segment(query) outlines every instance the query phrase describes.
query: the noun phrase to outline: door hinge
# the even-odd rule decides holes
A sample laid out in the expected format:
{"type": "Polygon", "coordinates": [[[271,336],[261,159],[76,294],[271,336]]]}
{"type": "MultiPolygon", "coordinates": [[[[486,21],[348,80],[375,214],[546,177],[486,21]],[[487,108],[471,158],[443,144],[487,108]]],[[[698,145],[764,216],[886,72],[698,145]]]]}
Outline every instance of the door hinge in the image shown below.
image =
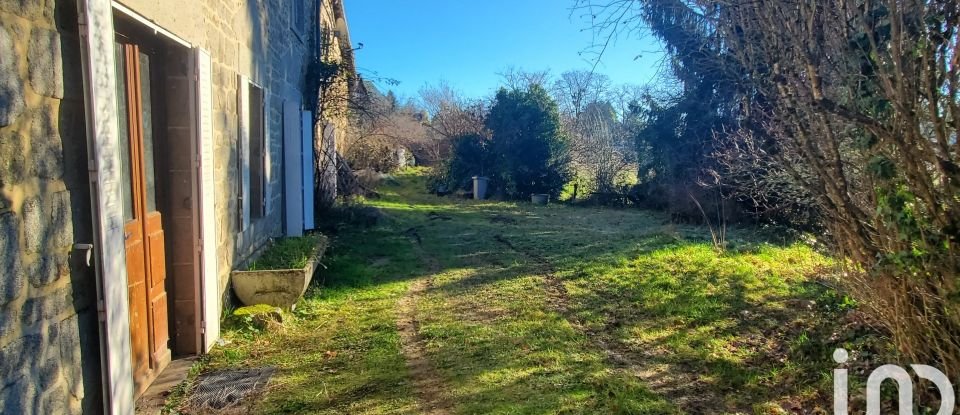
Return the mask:
{"type": "Polygon", "coordinates": [[[97,302],[97,311],[98,319],[101,323],[106,321],[106,310],[105,303],[103,299],[98,299],[97,302]]]}

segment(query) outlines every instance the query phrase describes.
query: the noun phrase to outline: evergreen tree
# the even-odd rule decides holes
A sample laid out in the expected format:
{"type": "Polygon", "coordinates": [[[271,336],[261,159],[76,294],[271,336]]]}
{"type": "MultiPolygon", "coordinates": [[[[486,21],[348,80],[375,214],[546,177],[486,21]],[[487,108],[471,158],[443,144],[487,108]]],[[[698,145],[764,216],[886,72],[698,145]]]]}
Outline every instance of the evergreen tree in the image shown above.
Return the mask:
{"type": "Polygon", "coordinates": [[[567,139],[562,133],[559,114],[557,105],[544,88],[538,85],[531,85],[527,90],[510,90],[502,89],[498,92],[485,124],[492,134],[491,147],[494,163],[491,174],[493,183],[511,197],[522,198],[534,193],[545,193],[557,198],[563,186],[572,178],[567,139]]]}

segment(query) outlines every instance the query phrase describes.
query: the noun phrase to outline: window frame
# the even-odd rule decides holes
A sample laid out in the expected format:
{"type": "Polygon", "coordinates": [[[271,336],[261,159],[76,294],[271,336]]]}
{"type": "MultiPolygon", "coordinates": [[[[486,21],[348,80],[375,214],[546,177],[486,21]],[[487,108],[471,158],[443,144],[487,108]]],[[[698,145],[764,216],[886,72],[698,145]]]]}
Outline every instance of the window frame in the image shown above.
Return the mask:
{"type": "Polygon", "coordinates": [[[266,103],[268,96],[266,88],[242,75],[238,75],[237,101],[238,127],[237,154],[237,170],[239,174],[238,187],[238,221],[240,232],[247,230],[253,222],[269,215],[267,200],[269,182],[268,175],[269,144],[267,130],[268,121],[266,103]]]}
{"type": "Polygon", "coordinates": [[[301,42],[303,42],[308,27],[309,13],[307,5],[307,0],[293,0],[288,3],[290,7],[289,11],[290,15],[289,21],[291,30],[295,33],[301,42]]]}

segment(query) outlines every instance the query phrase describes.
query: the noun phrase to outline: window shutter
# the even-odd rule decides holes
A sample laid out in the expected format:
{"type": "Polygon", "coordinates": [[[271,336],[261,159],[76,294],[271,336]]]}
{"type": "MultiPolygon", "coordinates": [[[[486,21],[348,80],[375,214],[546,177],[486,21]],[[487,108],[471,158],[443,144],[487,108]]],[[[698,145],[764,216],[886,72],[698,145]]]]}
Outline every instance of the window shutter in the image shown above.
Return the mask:
{"type": "MultiPolygon", "coordinates": [[[[116,83],[118,79],[115,69],[113,12],[110,1],[79,0],[76,4],[78,13],[86,119],[86,128],[91,169],[89,178],[92,210],[97,217],[93,224],[98,296],[100,343],[102,348],[103,390],[105,403],[102,409],[108,414],[121,415],[134,413],[134,388],[132,363],[130,353],[130,333],[127,276],[125,260],[124,224],[122,204],[120,198],[122,182],[118,124],[118,100],[116,83]]],[[[9,356],[18,360],[27,356],[9,356]]],[[[0,278],[10,278],[5,273],[0,278]]]]}
{"type": "Polygon", "coordinates": [[[268,94],[266,89],[261,89],[261,98],[262,127],[263,131],[261,149],[262,147],[261,171],[263,172],[262,179],[263,182],[261,188],[263,193],[262,202],[262,208],[263,216],[267,216],[270,212],[271,206],[271,168],[272,164],[271,153],[271,144],[269,126],[270,125],[269,118],[268,94]]]}
{"type": "Polygon", "coordinates": [[[283,105],[283,140],[284,162],[285,202],[286,236],[301,236],[303,232],[303,184],[301,147],[302,143],[300,102],[291,100],[286,100],[283,105]]]}
{"type": "Polygon", "coordinates": [[[219,337],[219,328],[221,300],[217,262],[216,235],[215,185],[214,173],[213,126],[212,64],[209,53],[200,49],[195,49],[194,58],[194,66],[196,73],[195,83],[192,89],[194,110],[196,116],[195,147],[195,157],[199,162],[199,167],[196,172],[199,176],[199,180],[193,180],[194,184],[199,183],[199,188],[195,187],[194,195],[199,211],[199,225],[200,245],[198,263],[201,274],[201,292],[202,326],[203,351],[209,351],[219,337]]]}
{"type": "Polygon", "coordinates": [[[313,130],[312,126],[313,116],[311,112],[302,110],[301,115],[302,147],[302,164],[303,180],[302,184],[303,190],[304,229],[315,229],[314,214],[314,153],[313,130]]]}
{"type": "Polygon", "coordinates": [[[249,227],[250,223],[250,155],[249,147],[250,137],[250,92],[249,79],[242,75],[238,75],[238,121],[239,126],[238,147],[238,171],[240,175],[238,201],[240,230],[243,231],[249,227]]]}

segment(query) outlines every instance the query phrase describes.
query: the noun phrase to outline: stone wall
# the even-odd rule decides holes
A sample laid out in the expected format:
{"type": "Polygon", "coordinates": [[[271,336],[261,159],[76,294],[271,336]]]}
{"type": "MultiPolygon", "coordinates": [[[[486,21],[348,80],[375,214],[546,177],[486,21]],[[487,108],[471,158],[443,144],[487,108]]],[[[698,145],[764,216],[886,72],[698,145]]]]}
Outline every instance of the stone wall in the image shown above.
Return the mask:
{"type": "MultiPolygon", "coordinates": [[[[71,0],[0,0],[0,413],[101,413],[99,344],[93,270],[85,264],[85,251],[73,251],[73,244],[93,241],[89,192],[80,53],[75,2],[71,0]]],[[[283,144],[282,108],[285,100],[300,102],[302,96],[305,59],[312,47],[310,34],[291,30],[291,4],[284,0],[123,0],[122,4],[192,44],[208,50],[213,57],[215,158],[218,264],[221,293],[227,298],[229,272],[250,257],[267,239],[281,234],[283,205],[283,144]],[[237,74],[242,74],[264,87],[267,94],[267,133],[270,155],[269,212],[243,232],[239,229],[237,192],[239,176],[238,162],[237,74]]],[[[312,16],[317,0],[306,0],[304,9],[312,16]]]]}
{"type": "MultiPolygon", "coordinates": [[[[225,300],[229,301],[229,271],[245,264],[271,237],[281,236],[283,216],[283,101],[302,100],[306,58],[312,47],[312,25],[302,33],[292,29],[290,0],[124,0],[127,7],[188,42],[210,52],[213,63],[215,181],[219,184],[216,195],[218,263],[220,287],[225,300]],[[248,229],[241,232],[239,224],[239,202],[237,198],[240,176],[238,165],[239,120],[237,110],[237,75],[245,76],[265,89],[267,112],[266,132],[271,160],[269,168],[270,180],[267,190],[269,210],[263,218],[253,221],[248,229]],[[184,14],[184,9],[198,12],[184,14]]],[[[307,21],[314,21],[317,0],[301,0],[308,15],[307,21]]]]}
{"type": "MultiPolygon", "coordinates": [[[[213,59],[214,89],[215,172],[218,183],[225,183],[219,189],[216,198],[220,283],[226,299],[230,271],[244,264],[269,238],[281,235],[283,215],[283,105],[286,100],[301,101],[306,60],[311,46],[309,33],[297,33],[291,26],[291,8],[285,0],[256,0],[233,2],[218,0],[204,0],[203,7],[205,32],[194,38],[185,33],[185,39],[210,51],[213,59]],[[264,88],[266,107],[266,133],[270,156],[269,183],[267,187],[268,209],[265,216],[252,222],[249,228],[241,232],[239,225],[239,204],[236,191],[239,186],[240,172],[237,166],[238,152],[237,75],[243,75],[264,88]]],[[[315,6],[315,1],[306,0],[304,10],[312,15],[315,6]]],[[[178,9],[175,5],[171,5],[170,10],[178,9]]]]}
{"type": "Polygon", "coordinates": [[[93,272],[85,263],[85,252],[72,252],[73,243],[92,241],[86,162],[86,147],[79,51],[74,2],[54,0],[0,0],[0,413],[32,414],[97,412],[99,405],[99,360],[93,272]]]}

